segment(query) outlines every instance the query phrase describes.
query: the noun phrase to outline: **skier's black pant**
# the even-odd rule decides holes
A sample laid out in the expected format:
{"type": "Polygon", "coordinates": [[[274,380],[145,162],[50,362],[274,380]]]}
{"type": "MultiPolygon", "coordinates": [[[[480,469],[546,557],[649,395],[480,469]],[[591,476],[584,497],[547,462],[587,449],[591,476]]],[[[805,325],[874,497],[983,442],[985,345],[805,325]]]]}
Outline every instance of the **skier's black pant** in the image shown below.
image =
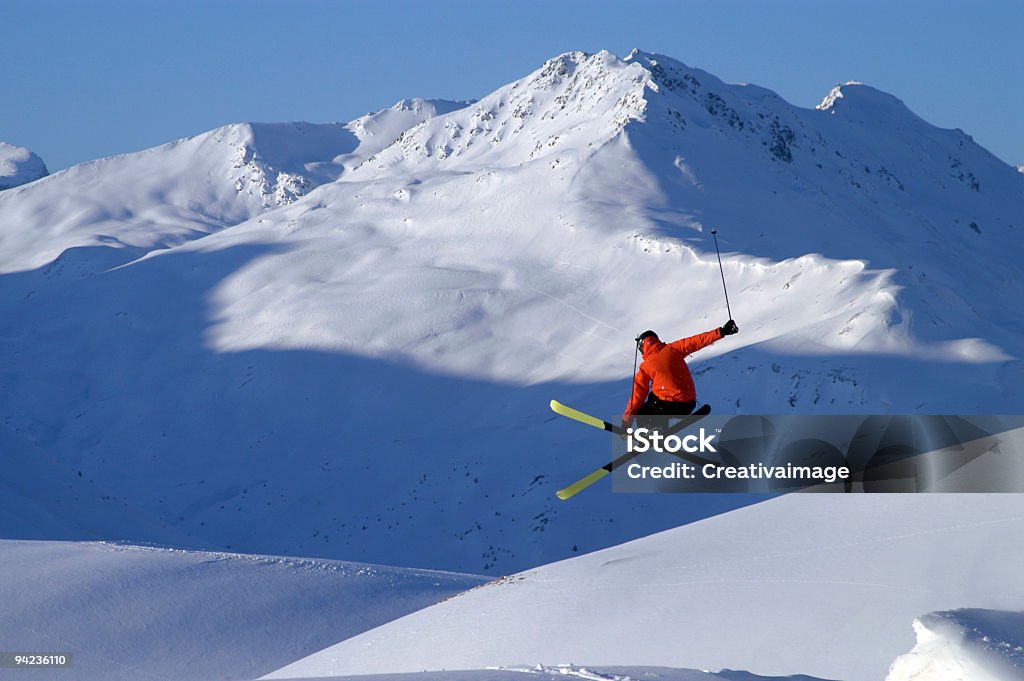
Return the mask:
{"type": "Polygon", "coordinates": [[[637,412],[638,416],[644,415],[649,416],[685,416],[691,414],[696,406],[696,401],[676,402],[658,399],[652,391],[648,396],[646,401],[637,412]]]}
{"type": "Polygon", "coordinates": [[[637,412],[637,426],[652,429],[667,426],[671,417],[681,417],[691,414],[696,406],[696,401],[676,402],[658,399],[651,391],[646,401],[637,412]]]}

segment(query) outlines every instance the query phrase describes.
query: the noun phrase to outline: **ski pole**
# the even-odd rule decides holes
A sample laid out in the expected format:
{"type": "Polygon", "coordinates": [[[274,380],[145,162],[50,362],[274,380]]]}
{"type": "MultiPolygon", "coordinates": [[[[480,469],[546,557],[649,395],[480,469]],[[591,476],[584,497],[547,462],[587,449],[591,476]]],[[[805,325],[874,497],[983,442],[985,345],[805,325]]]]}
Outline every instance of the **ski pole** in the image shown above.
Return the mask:
{"type": "Polygon", "coordinates": [[[717,238],[717,229],[713,228],[711,232],[714,238],[718,259],[725,297],[729,319],[733,319],[729,302],[724,273],[724,267],[723,269],[717,238]]]}

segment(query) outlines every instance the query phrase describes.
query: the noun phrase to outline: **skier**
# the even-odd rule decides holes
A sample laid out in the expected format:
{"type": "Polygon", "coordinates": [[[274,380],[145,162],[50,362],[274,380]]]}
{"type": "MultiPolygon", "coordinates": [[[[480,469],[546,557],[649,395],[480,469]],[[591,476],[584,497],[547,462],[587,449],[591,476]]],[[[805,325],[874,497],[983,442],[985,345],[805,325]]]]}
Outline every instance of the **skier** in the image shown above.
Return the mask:
{"type": "Polygon", "coordinates": [[[629,428],[635,416],[688,416],[696,406],[696,396],[693,380],[684,358],[724,337],[738,332],[738,325],[731,319],[722,327],[666,344],[662,342],[654,331],[645,331],[636,338],[637,348],[643,358],[634,378],[632,394],[622,420],[622,430],[629,428]]]}

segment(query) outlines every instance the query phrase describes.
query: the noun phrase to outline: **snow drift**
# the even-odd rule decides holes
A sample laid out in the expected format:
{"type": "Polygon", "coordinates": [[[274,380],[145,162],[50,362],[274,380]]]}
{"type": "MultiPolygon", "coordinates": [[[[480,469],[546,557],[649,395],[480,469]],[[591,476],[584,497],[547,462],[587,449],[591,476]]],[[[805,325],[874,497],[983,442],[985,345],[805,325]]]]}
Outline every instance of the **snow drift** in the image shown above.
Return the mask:
{"type": "Polygon", "coordinates": [[[914,620],[913,627],[918,639],[913,650],[897,659],[892,666],[885,681],[913,681],[926,679],[930,681],[955,681],[968,678],[973,681],[1010,681],[1024,679],[1024,613],[976,609],[963,609],[953,611],[929,613],[914,620]]]}

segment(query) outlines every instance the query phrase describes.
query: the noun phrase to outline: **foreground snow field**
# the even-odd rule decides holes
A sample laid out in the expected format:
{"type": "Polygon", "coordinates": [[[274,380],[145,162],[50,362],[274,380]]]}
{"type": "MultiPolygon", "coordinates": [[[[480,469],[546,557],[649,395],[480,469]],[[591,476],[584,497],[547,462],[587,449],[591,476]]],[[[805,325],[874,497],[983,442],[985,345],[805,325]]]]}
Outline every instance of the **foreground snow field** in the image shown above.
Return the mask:
{"type": "Polygon", "coordinates": [[[658,666],[688,669],[739,669],[770,676],[806,674],[821,678],[866,681],[883,679],[895,659],[915,647],[914,619],[918,618],[949,643],[919,642],[916,661],[904,658],[892,681],[919,678],[906,671],[959,655],[978,668],[991,668],[999,679],[999,663],[1021,674],[1024,592],[1019,569],[1024,563],[1024,508],[1018,495],[807,495],[793,494],[595,553],[532,570],[477,589],[355,637],[267,676],[268,680],[480,668],[495,666],[572,663],[590,666],[658,666]],[[975,624],[975,638],[1009,642],[981,656],[981,644],[967,645],[948,634],[957,621],[975,624]],[[964,609],[995,611],[988,619],[979,614],[928,616],[931,612],[964,609]],[[932,623],[940,620],[950,623],[946,630],[932,623]]]}

